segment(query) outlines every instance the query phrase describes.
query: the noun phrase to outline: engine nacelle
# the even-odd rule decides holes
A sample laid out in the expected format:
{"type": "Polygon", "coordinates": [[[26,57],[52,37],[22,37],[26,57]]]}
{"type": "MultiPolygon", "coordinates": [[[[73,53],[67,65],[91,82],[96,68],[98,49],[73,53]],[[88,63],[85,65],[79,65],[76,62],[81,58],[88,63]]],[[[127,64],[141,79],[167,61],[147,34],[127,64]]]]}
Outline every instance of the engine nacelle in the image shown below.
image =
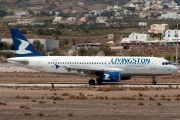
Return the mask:
{"type": "Polygon", "coordinates": [[[103,82],[119,82],[120,76],[120,72],[106,72],[100,75],[100,80],[103,82]]]}
{"type": "Polygon", "coordinates": [[[131,76],[121,76],[121,80],[130,80],[131,78],[131,76]]]}

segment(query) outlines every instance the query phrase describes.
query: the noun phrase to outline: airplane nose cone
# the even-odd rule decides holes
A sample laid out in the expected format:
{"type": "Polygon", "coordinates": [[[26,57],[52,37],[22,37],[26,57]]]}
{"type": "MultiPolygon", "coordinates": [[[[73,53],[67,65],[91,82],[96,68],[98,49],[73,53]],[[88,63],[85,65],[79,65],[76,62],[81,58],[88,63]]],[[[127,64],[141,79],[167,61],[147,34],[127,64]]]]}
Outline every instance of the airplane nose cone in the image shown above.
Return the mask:
{"type": "Polygon", "coordinates": [[[173,69],[173,73],[177,73],[178,71],[178,67],[174,66],[173,67],[172,71],[173,69]]]}

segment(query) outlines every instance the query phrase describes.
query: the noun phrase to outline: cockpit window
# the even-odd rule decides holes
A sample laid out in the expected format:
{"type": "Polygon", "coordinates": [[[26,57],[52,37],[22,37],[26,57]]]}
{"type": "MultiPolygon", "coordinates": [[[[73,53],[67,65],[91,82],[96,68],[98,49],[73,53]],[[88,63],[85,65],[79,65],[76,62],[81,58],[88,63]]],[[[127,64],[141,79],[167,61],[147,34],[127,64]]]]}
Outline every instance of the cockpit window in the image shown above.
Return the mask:
{"type": "Polygon", "coordinates": [[[162,65],[171,65],[171,62],[163,62],[162,65]]]}

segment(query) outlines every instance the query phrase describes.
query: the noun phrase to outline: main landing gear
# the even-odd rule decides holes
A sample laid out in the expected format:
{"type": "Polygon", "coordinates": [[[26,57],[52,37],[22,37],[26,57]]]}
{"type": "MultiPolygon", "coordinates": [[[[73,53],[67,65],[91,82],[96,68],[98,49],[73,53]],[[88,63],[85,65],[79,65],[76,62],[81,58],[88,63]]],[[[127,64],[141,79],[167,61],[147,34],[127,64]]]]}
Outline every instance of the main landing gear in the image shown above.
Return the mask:
{"type": "MultiPolygon", "coordinates": [[[[95,80],[94,79],[90,79],[89,81],[89,85],[95,85],[95,80]]],[[[98,85],[102,84],[102,82],[100,78],[96,78],[96,81],[98,85]]]]}
{"type": "MultiPolygon", "coordinates": [[[[101,72],[97,72],[95,73],[96,75],[96,79],[97,85],[101,85],[102,83],[102,79],[101,81],[100,77],[102,73],[101,72]]],[[[95,80],[93,79],[93,75],[92,77],[89,81],[89,85],[95,85],[95,80]]]]}
{"type": "Polygon", "coordinates": [[[89,85],[95,85],[95,80],[94,79],[90,79],[89,81],[89,85]]]}
{"type": "Polygon", "coordinates": [[[155,79],[155,76],[152,76],[152,84],[154,85],[158,84],[157,83],[155,79]]]}

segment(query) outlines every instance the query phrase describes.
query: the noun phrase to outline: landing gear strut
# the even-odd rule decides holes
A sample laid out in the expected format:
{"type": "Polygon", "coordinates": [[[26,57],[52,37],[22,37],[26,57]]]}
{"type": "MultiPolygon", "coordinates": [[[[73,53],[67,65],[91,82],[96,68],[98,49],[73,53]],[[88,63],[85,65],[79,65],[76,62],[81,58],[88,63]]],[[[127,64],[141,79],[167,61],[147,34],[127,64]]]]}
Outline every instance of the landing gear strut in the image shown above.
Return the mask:
{"type": "Polygon", "coordinates": [[[157,83],[155,79],[155,76],[153,76],[152,79],[152,84],[154,85],[158,84],[157,83]]]}
{"type": "Polygon", "coordinates": [[[96,78],[96,81],[98,85],[102,84],[102,82],[100,78],[96,78]]]}
{"type": "Polygon", "coordinates": [[[95,80],[94,79],[90,79],[89,81],[89,85],[95,85],[95,80]]]}

